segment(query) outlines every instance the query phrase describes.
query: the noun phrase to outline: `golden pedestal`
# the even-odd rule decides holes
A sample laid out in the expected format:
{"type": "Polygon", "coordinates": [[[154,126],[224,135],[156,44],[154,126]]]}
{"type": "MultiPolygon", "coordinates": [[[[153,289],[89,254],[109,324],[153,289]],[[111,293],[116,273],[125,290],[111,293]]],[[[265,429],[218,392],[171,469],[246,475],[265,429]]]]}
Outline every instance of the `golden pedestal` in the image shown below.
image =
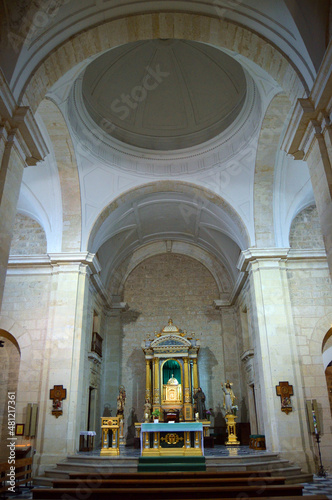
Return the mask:
{"type": "Polygon", "coordinates": [[[241,443],[237,440],[236,431],[236,424],[235,419],[237,418],[235,415],[231,414],[226,414],[225,417],[227,425],[228,437],[227,442],[226,440],[225,445],[238,445],[241,443]]]}
{"type": "Polygon", "coordinates": [[[102,434],[102,446],[100,454],[102,457],[103,455],[110,456],[119,455],[120,453],[119,449],[120,433],[120,426],[119,417],[101,417],[102,425],[101,424],[102,434]]]}

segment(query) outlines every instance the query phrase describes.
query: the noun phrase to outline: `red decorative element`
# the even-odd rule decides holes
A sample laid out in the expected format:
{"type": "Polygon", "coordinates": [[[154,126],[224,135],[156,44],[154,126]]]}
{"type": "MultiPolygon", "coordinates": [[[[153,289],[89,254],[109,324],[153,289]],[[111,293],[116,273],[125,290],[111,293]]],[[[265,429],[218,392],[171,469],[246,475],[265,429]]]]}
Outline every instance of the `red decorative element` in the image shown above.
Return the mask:
{"type": "Polygon", "coordinates": [[[50,391],[50,397],[53,401],[52,410],[52,415],[53,415],[57,418],[61,415],[63,414],[62,404],[62,400],[67,398],[66,397],[66,389],[63,388],[63,385],[55,385],[50,391]]]}

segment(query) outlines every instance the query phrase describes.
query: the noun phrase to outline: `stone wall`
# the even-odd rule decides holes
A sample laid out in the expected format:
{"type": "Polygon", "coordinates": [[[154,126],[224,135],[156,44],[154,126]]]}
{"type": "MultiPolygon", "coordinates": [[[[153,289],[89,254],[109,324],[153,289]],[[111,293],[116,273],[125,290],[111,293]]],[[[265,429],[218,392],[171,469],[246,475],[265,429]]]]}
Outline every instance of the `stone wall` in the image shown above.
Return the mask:
{"type": "MultiPolygon", "coordinates": [[[[323,431],[323,436],[321,445],[324,465],[331,465],[332,447],[332,437],[331,432],[332,424],[330,408],[322,355],[323,340],[330,327],[332,318],[332,286],[326,261],[308,262],[289,262],[287,271],[293,318],[304,389],[304,395],[306,399],[317,399],[323,431]]],[[[303,432],[308,433],[308,427],[304,424],[303,432]]],[[[313,449],[316,449],[313,442],[313,449]]]]}
{"type": "Polygon", "coordinates": [[[318,214],[316,206],[310,206],[300,212],[294,219],[291,225],[289,239],[290,247],[296,249],[309,249],[324,248],[324,242],[322,236],[321,228],[318,214]]]}
{"type": "Polygon", "coordinates": [[[147,259],[135,268],[129,276],[125,285],[123,298],[131,308],[122,315],[122,382],[125,386],[127,393],[126,412],[134,409],[139,420],[142,420],[145,388],[145,364],[141,343],[149,335],[153,338],[155,332],[161,330],[167,323],[169,318],[173,318],[173,323],[189,333],[194,332],[201,343],[198,360],[199,374],[199,382],[206,395],[206,408],[212,407],[220,415],[223,398],[220,383],[227,378],[235,377],[234,391],[239,392],[238,382],[239,372],[236,333],[237,324],[234,309],[230,308],[220,314],[213,306],[213,301],[219,297],[219,292],[214,279],[207,269],[199,262],[183,255],[173,254],[161,254],[147,259]],[[225,360],[228,355],[228,373],[225,360]]]}
{"type": "MultiPolygon", "coordinates": [[[[19,424],[25,422],[27,403],[40,403],[43,377],[49,376],[45,370],[45,361],[49,347],[47,345],[48,311],[50,291],[50,276],[40,274],[28,277],[25,273],[16,275],[7,275],[0,320],[0,325],[15,337],[21,351],[21,363],[16,395],[16,420],[19,424]]],[[[31,443],[32,446],[36,446],[36,439],[18,437],[17,444],[31,443]]],[[[40,433],[42,428],[40,423],[40,433]]]]}
{"type": "Polygon", "coordinates": [[[11,241],[10,255],[30,255],[45,254],[47,251],[47,245],[45,232],[38,222],[24,215],[17,213],[14,225],[12,243],[11,241]]]}

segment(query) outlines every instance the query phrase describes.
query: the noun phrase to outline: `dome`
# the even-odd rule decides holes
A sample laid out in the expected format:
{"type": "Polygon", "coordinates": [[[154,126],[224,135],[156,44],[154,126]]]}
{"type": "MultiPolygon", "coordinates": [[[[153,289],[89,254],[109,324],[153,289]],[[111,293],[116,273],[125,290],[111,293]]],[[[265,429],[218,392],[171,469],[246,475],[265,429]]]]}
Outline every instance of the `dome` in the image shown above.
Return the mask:
{"type": "Polygon", "coordinates": [[[246,79],[242,66],[229,56],[218,49],[202,43],[180,40],[146,40],[148,41],[130,43],[106,52],[91,63],[85,70],[82,87],[83,100],[86,110],[95,123],[111,136],[129,145],[155,151],[168,151],[186,148],[200,144],[218,135],[231,125],[242,109],[246,95],[246,79]]]}
{"type": "Polygon", "coordinates": [[[174,377],[172,373],[172,377],[168,380],[167,385],[178,385],[179,383],[177,379],[175,378],[174,377]]]}
{"type": "Polygon", "coordinates": [[[168,325],[163,328],[161,333],[163,334],[167,334],[176,333],[178,334],[180,331],[178,327],[174,325],[172,319],[169,319],[168,324],[168,325]]]}

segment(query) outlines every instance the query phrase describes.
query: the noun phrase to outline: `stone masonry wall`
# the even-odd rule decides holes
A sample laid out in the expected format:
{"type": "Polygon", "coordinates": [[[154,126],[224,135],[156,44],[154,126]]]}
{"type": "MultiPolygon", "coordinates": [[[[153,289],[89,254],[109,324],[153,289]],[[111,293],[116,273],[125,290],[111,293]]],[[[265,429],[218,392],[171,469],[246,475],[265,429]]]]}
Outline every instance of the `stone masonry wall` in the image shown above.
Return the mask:
{"type": "MultiPolygon", "coordinates": [[[[48,312],[50,288],[50,275],[7,275],[0,320],[14,326],[7,329],[16,338],[22,353],[19,378],[16,397],[16,422],[21,423],[25,421],[27,403],[39,403],[41,396],[44,364],[47,353],[47,342],[48,312]],[[24,339],[19,338],[18,326],[21,332],[25,331],[24,339]]],[[[17,444],[25,444],[29,442],[32,446],[36,446],[35,438],[18,437],[17,444]]]]}
{"type": "Polygon", "coordinates": [[[17,213],[14,225],[12,243],[11,241],[10,255],[28,255],[45,254],[47,251],[47,245],[45,233],[43,229],[38,222],[24,215],[17,213]]]}
{"type": "Polygon", "coordinates": [[[316,206],[310,206],[300,212],[294,219],[291,225],[289,239],[291,248],[298,249],[309,249],[324,248],[324,242],[322,236],[318,213],[316,206]]]}
{"type": "MultiPolygon", "coordinates": [[[[327,262],[306,262],[289,262],[287,272],[294,324],[303,380],[305,399],[317,399],[323,431],[323,436],[321,445],[324,466],[331,462],[332,450],[332,436],[331,432],[332,422],[325,376],[322,355],[322,342],[331,324],[332,312],[332,287],[327,262]]],[[[305,424],[303,432],[308,432],[305,424]]]]}
{"type": "Polygon", "coordinates": [[[225,380],[224,345],[227,340],[229,346],[235,346],[231,354],[234,371],[240,372],[236,367],[238,357],[235,344],[236,324],[231,311],[227,311],[224,321],[218,311],[213,308],[213,300],[217,298],[219,293],[213,277],[203,265],[194,259],[182,255],[164,254],[149,258],[135,268],[128,278],[125,286],[123,299],[129,304],[130,309],[122,315],[122,380],[127,392],[126,412],[134,409],[139,420],[143,415],[143,410],[145,387],[145,362],[140,343],[150,335],[153,339],[155,331],[159,331],[167,324],[169,317],[181,329],[196,333],[196,337],[202,341],[198,359],[199,382],[206,395],[206,407],[220,410],[222,403],[221,381],[225,380]]]}

